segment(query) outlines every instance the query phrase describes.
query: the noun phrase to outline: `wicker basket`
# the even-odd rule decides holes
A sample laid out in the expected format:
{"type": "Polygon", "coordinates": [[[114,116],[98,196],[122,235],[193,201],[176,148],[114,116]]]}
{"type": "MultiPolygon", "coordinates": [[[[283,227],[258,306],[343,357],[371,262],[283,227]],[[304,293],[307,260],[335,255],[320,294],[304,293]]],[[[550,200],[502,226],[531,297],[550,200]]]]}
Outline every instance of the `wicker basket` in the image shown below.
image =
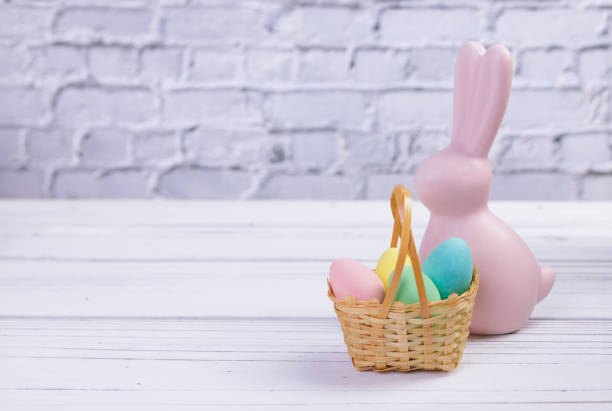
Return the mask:
{"type": "Polygon", "coordinates": [[[347,347],[354,366],[359,371],[374,370],[378,371],[451,370],[458,365],[467,340],[474,302],[479,283],[475,268],[470,288],[463,295],[452,294],[448,299],[431,303],[427,300],[419,261],[411,229],[412,196],[409,190],[401,185],[396,185],[391,196],[391,206],[394,222],[391,247],[397,247],[398,239],[401,238],[395,272],[401,274],[407,254],[411,260],[419,296],[420,302],[409,305],[393,301],[401,275],[394,275],[382,304],[375,299],[368,301],[357,301],[350,296],[343,299],[335,298],[328,281],[328,295],[334,304],[334,308],[339,320],[347,347]]]}

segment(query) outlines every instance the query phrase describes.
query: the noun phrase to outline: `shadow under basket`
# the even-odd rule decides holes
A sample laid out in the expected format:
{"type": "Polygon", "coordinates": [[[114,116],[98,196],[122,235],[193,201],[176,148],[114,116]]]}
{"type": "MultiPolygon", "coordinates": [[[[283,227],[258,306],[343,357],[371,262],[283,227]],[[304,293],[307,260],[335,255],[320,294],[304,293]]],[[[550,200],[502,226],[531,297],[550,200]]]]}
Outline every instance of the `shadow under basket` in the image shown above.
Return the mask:
{"type": "Polygon", "coordinates": [[[421,270],[410,227],[412,202],[410,191],[399,184],[394,190],[391,199],[391,206],[394,218],[394,226],[391,247],[396,247],[399,236],[401,240],[395,272],[402,272],[406,256],[410,256],[419,295],[420,302],[408,305],[393,300],[401,275],[394,275],[382,304],[375,299],[368,301],[357,301],[351,296],[343,298],[335,298],[328,281],[328,296],[333,301],[336,314],[340,323],[346,345],[354,366],[359,371],[374,370],[378,371],[451,370],[457,367],[467,340],[475,298],[480,281],[475,267],[471,284],[468,290],[461,295],[453,294],[447,299],[434,302],[428,302],[425,292],[421,270]]]}

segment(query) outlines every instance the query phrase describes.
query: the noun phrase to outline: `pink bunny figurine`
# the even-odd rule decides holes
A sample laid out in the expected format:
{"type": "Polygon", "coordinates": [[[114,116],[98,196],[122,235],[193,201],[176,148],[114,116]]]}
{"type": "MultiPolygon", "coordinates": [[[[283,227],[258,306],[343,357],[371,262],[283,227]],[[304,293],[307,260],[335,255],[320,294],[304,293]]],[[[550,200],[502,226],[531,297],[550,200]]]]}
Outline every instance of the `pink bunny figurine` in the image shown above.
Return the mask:
{"type": "Polygon", "coordinates": [[[460,237],[469,244],[480,278],[480,287],[477,294],[470,330],[474,334],[502,334],[519,330],[527,321],[535,305],[549,293],[555,278],[553,268],[540,266],[523,240],[508,226],[488,209],[487,203],[491,188],[492,174],[487,157],[505,112],[512,81],[512,61],[509,51],[499,44],[486,50],[477,42],[469,42],[460,49],[455,68],[453,129],[450,146],[427,159],[418,169],[415,178],[415,189],[420,199],[429,210],[431,215],[419,252],[422,262],[438,244],[451,237],[460,237]]]}

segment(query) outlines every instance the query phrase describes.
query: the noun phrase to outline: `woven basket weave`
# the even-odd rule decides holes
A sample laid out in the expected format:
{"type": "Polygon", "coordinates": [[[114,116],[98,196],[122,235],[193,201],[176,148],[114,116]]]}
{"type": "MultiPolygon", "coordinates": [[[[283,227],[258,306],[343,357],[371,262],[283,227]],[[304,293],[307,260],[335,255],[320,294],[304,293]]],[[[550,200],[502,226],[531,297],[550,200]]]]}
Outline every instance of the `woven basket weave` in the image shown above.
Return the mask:
{"type": "Polygon", "coordinates": [[[335,298],[328,281],[328,295],[334,304],[334,309],[338,317],[349,353],[355,368],[360,371],[372,370],[383,371],[443,370],[450,371],[458,365],[467,340],[474,302],[479,283],[476,269],[474,269],[472,283],[468,290],[460,296],[453,294],[446,300],[429,303],[425,292],[421,269],[411,229],[412,199],[410,191],[402,185],[396,185],[391,196],[391,206],[394,222],[391,247],[397,247],[398,239],[401,238],[395,273],[402,273],[406,257],[411,260],[419,296],[420,302],[409,305],[393,301],[401,275],[394,275],[390,283],[384,300],[382,304],[375,299],[368,301],[357,301],[350,296],[343,299],[335,298]]]}

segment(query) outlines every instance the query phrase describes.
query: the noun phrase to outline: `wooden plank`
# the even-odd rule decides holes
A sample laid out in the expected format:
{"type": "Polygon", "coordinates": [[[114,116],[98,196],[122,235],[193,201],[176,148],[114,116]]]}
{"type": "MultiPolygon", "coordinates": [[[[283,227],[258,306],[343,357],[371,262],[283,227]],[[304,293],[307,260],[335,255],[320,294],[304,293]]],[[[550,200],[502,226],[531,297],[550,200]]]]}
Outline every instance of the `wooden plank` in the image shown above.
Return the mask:
{"type": "Polygon", "coordinates": [[[11,373],[0,373],[0,407],[23,401],[44,401],[71,402],[73,397],[85,404],[103,396],[116,405],[165,403],[172,404],[249,407],[253,405],[323,407],[375,404],[409,404],[501,404],[519,402],[526,404],[550,403],[561,404],[577,403],[612,404],[612,380],[603,377],[612,373],[612,358],[609,348],[612,341],[612,321],[534,321],[518,333],[504,336],[471,338],[459,368],[450,373],[377,374],[355,372],[346,354],[337,322],[325,319],[283,320],[250,319],[238,320],[190,320],[100,319],[96,320],[20,319],[1,319],[0,324],[0,366],[11,373]]]}
{"type": "MultiPolygon", "coordinates": [[[[127,262],[3,261],[0,266],[0,315],[23,316],[126,316],[159,317],[204,316],[333,317],[331,302],[327,299],[325,279],[329,265],[329,261],[263,261],[127,262]]],[[[558,279],[550,295],[536,307],[533,318],[612,318],[612,299],[608,298],[612,291],[612,263],[578,263],[552,262],[558,271],[558,279]]],[[[373,267],[374,260],[363,261],[373,267]]]]}
{"type": "MultiPolygon", "coordinates": [[[[0,259],[142,260],[151,261],[203,260],[216,259],[287,259],[330,260],[339,256],[349,256],[364,260],[375,260],[388,245],[390,236],[389,227],[371,228],[310,228],[290,229],[286,227],[270,228],[225,228],[193,230],[177,230],[169,228],[161,228],[144,230],[97,226],[80,229],[76,232],[65,227],[51,230],[47,228],[37,228],[19,235],[9,234],[0,235],[0,259]]],[[[538,259],[560,260],[609,260],[612,247],[612,228],[604,232],[585,235],[569,230],[556,232],[544,230],[532,233],[519,231],[538,259]]],[[[419,243],[424,230],[415,230],[415,238],[419,243]]]]}
{"type": "MultiPolygon", "coordinates": [[[[376,259],[389,241],[391,219],[386,202],[140,202],[136,201],[120,202],[105,201],[81,202],[0,201],[0,259],[145,260],[151,261],[225,259],[308,259],[329,260],[339,256],[350,256],[361,259],[376,259]]],[[[612,243],[612,203],[493,203],[492,207],[522,235],[539,259],[592,260],[609,259],[612,243]]],[[[415,236],[420,241],[427,219],[427,211],[418,202],[415,206],[414,226],[415,236]]]]}
{"type": "MultiPolygon", "coordinates": [[[[162,226],[185,227],[212,226],[254,226],[335,227],[370,226],[387,225],[391,221],[388,201],[220,201],[124,200],[120,201],[108,200],[0,200],[0,225],[4,227],[8,224],[23,224],[32,225],[49,224],[56,226],[67,224],[71,225],[134,226],[162,226]]],[[[612,202],[507,202],[490,202],[490,209],[511,225],[528,226],[549,225],[550,221],[577,228],[588,226],[612,225],[612,202]]],[[[428,213],[421,203],[414,202],[414,219],[417,226],[426,223],[428,213]]]]}
{"type": "MultiPolygon", "coordinates": [[[[339,326],[335,319],[277,319],[255,318],[231,319],[153,319],[135,318],[123,319],[33,318],[29,319],[1,318],[0,346],[3,358],[77,359],[81,358],[102,359],[162,360],[216,362],[230,361],[295,362],[347,362],[348,359],[339,326]]],[[[517,333],[501,336],[470,336],[463,363],[519,364],[536,355],[538,364],[547,364],[586,362],[612,363],[612,320],[534,320],[517,333]]]]}
{"type": "MultiPolygon", "coordinates": [[[[223,389],[222,394],[234,399],[234,404],[213,404],[208,399],[210,393],[203,390],[151,391],[141,390],[135,391],[97,390],[50,390],[28,389],[24,390],[0,391],[3,400],[0,404],[5,405],[12,411],[23,410],[77,410],[106,411],[110,409],[117,411],[125,410],[138,411],[223,409],[241,410],[300,409],[314,409],[324,411],[370,411],[374,408],[383,407],[385,411],[402,411],[415,408],[425,411],[447,411],[450,407],[454,411],[513,411],[522,410],[555,411],[609,411],[610,403],[605,400],[599,400],[596,393],[557,390],[550,393],[556,397],[550,403],[531,399],[530,393],[520,393],[526,399],[513,398],[510,403],[493,398],[489,401],[480,403],[449,403],[441,402],[418,403],[411,401],[411,393],[406,394],[401,393],[392,397],[396,402],[384,401],[365,403],[355,403],[349,397],[343,401],[329,401],[318,392],[310,392],[310,398],[302,401],[298,399],[281,402],[278,398],[287,394],[266,394],[275,396],[278,401],[265,403],[259,402],[240,401],[244,392],[236,392],[223,389]]],[[[472,393],[461,392],[450,398],[460,396],[466,399],[472,397],[472,393]]],[[[429,394],[440,401],[435,394],[429,394]]],[[[334,397],[342,395],[333,393],[334,397]]],[[[491,398],[497,393],[493,392],[491,398]]]]}

